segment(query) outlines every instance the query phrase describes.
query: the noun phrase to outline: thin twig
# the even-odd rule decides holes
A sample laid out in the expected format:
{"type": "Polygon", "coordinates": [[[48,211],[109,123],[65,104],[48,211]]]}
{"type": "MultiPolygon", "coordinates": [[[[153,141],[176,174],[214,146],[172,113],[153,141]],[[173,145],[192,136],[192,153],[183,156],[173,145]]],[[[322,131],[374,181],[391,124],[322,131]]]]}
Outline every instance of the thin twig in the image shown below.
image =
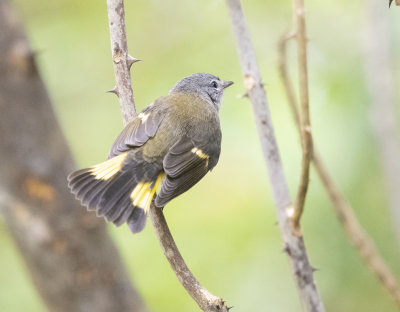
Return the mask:
{"type": "MultiPolygon", "coordinates": [[[[135,105],[134,103],[129,70],[132,64],[138,60],[128,55],[125,26],[125,21],[124,4],[123,0],[107,0],[111,43],[113,55],[114,67],[114,71],[116,78],[116,87],[111,91],[119,97],[124,124],[127,124],[136,114],[135,105]]],[[[224,300],[215,296],[205,289],[200,284],[188,268],[177,247],[172,236],[165,218],[162,209],[156,208],[152,203],[149,215],[161,247],[175,274],[188,293],[196,302],[203,311],[210,312],[228,312],[230,308],[225,305],[224,300]]]]}
{"type": "MultiPolygon", "coordinates": [[[[346,233],[350,242],[355,246],[361,257],[394,299],[400,308],[400,287],[392,273],[380,255],[373,242],[358,221],[356,216],[353,211],[352,207],[348,204],[334,183],[320,157],[315,145],[313,149],[312,160],[315,168],[333,204],[333,206],[338,218],[346,233]]],[[[287,67],[286,58],[286,43],[289,37],[284,35],[279,42],[279,70],[291,110],[299,133],[300,135],[300,124],[298,116],[298,104],[296,100],[287,67]]]]}
{"type": "Polygon", "coordinates": [[[295,228],[299,228],[300,219],[302,215],[309,183],[309,174],[312,149],[312,140],[310,120],[309,107],[308,77],[307,62],[307,44],[305,20],[305,15],[304,0],[294,0],[294,18],[296,25],[296,35],[298,62],[299,84],[299,90],[301,110],[300,117],[301,130],[302,152],[301,172],[299,185],[295,203],[295,212],[293,218],[293,224],[295,228]]]}
{"type": "MultiPolygon", "coordinates": [[[[286,66],[286,58],[279,57],[279,70],[282,77],[282,81],[284,85],[285,90],[287,90],[286,95],[288,98],[288,102],[291,107],[291,110],[297,127],[300,128],[300,115],[298,111],[297,106],[292,107],[292,105],[297,105],[296,95],[289,75],[286,66]]],[[[281,36],[278,47],[280,56],[282,55],[286,56],[286,46],[287,48],[286,42],[290,39],[294,38],[294,33],[289,33],[291,34],[281,36]]]]}
{"type": "Polygon", "coordinates": [[[278,149],[270,114],[266,95],[257,64],[254,51],[247,28],[241,4],[239,0],[226,0],[231,20],[234,35],[244,78],[244,83],[252,106],[268,172],[276,209],[278,219],[278,223],[282,234],[286,252],[291,262],[294,276],[298,287],[299,295],[306,311],[325,311],[323,304],[316,287],[313,275],[314,270],[310,265],[300,227],[297,231],[293,231],[292,223],[292,219],[294,212],[294,208],[292,204],[278,149]]]}

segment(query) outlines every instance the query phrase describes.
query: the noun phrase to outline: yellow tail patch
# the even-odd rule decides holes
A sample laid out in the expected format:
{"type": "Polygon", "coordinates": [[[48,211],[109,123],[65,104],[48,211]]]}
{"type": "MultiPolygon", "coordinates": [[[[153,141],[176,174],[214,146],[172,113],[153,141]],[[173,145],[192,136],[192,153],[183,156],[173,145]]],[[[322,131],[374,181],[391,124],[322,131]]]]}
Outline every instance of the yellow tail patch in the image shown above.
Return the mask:
{"type": "Polygon", "coordinates": [[[196,155],[202,159],[205,159],[206,161],[206,167],[208,167],[209,159],[209,155],[208,155],[205,153],[200,149],[196,147],[194,147],[191,151],[192,153],[196,155]]]}
{"type": "Polygon", "coordinates": [[[160,173],[155,182],[153,187],[150,186],[154,183],[152,181],[150,182],[139,182],[133,190],[130,196],[130,197],[132,201],[133,205],[141,208],[145,210],[146,214],[148,212],[153,197],[161,181],[164,176],[164,173],[160,173]]]}
{"type": "Polygon", "coordinates": [[[97,180],[101,179],[104,180],[108,180],[114,176],[122,167],[125,159],[127,155],[127,153],[122,153],[124,154],[119,155],[99,164],[92,167],[90,171],[92,175],[94,175],[97,180]]]}

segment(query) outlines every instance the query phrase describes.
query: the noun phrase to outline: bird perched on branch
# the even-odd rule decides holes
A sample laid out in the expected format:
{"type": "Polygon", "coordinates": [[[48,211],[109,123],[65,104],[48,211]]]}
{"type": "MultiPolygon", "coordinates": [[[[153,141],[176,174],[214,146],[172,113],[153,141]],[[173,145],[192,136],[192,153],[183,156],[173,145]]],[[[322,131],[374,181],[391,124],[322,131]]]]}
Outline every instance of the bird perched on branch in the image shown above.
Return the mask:
{"type": "Polygon", "coordinates": [[[153,198],[156,207],[163,207],[171,200],[189,189],[217,164],[220,155],[221,135],[219,116],[219,111],[225,88],[229,87],[234,82],[221,80],[217,77],[207,73],[196,73],[182,79],[170,90],[169,95],[160,98],[148,106],[130,122],[126,126],[117,138],[112,147],[107,161],[94,166],[71,173],[68,178],[70,190],[90,210],[96,210],[98,216],[102,216],[107,220],[119,226],[126,222],[133,233],[142,231],[146,222],[146,216],[153,198]],[[156,194],[160,184],[160,191],[156,194]]]}

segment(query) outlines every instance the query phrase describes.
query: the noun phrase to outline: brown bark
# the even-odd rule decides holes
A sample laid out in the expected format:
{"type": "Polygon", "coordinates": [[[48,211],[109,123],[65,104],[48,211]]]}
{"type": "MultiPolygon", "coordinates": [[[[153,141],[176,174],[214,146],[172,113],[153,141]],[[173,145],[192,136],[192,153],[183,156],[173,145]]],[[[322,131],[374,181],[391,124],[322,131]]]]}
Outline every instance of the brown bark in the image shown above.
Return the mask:
{"type": "Polygon", "coordinates": [[[56,119],[46,90],[35,65],[34,56],[25,36],[20,22],[9,2],[5,0],[0,0],[0,148],[1,152],[0,171],[0,203],[6,223],[28,267],[35,285],[50,311],[146,311],[139,296],[132,286],[118,252],[107,233],[104,221],[87,212],[71,195],[66,186],[66,175],[75,168],[73,159],[56,119]]]}

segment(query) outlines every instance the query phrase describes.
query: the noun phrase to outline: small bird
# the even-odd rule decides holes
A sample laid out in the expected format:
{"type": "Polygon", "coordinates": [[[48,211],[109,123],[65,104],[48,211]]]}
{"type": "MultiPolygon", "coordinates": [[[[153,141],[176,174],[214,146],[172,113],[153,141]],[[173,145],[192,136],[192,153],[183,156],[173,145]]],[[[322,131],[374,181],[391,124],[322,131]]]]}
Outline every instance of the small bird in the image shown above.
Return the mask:
{"type": "Polygon", "coordinates": [[[97,215],[119,226],[126,222],[133,233],[141,232],[145,225],[148,211],[153,200],[156,207],[162,208],[174,198],[188,190],[200,180],[206,173],[214,168],[219,159],[221,143],[221,134],[219,116],[219,110],[225,89],[234,83],[230,81],[223,81],[213,75],[205,73],[197,73],[186,77],[176,83],[167,96],[160,97],[141,112],[124,128],[114,143],[106,161],[91,167],[73,172],[68,177],[68,186],[78,199],[90,210],[95,210],[97,215]],[[161,184],[160,192],[155,193],[161,184]]]}

